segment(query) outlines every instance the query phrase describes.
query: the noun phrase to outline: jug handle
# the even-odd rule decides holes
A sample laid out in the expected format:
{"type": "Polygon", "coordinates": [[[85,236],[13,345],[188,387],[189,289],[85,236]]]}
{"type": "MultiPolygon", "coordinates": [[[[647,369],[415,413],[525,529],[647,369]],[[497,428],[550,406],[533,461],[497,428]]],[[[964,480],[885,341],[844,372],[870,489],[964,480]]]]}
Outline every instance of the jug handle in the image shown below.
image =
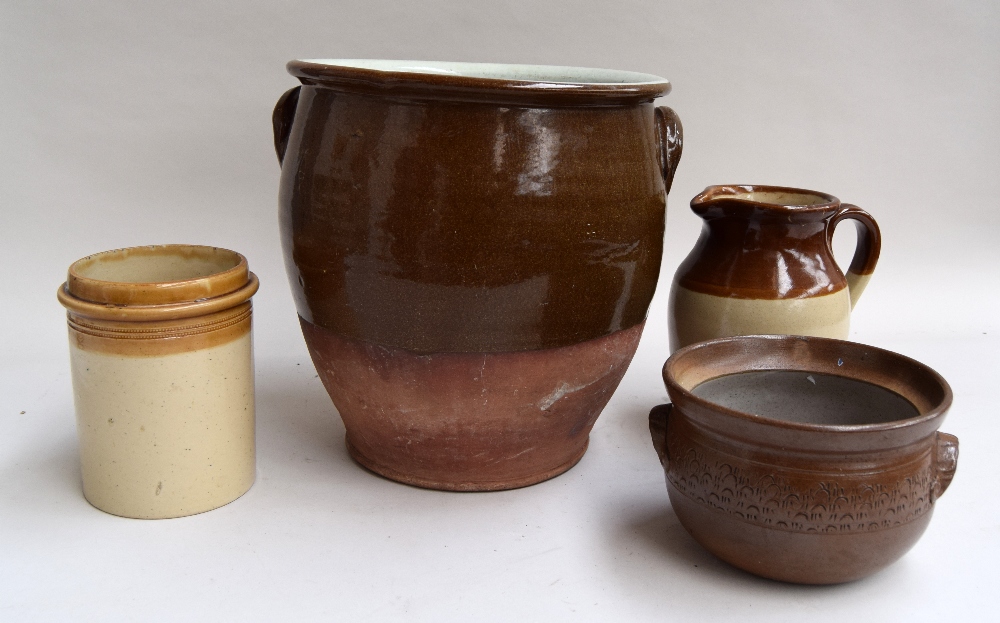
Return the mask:
{"type": "Polygon", "coordinates": [[[665,193],[669,193],[674,175],[682,153],[683,143],[683,129],[678,115],[670,108],[666,106],[660,106],[655,109],[655,118],[658,147],[658,157],[665,189],[665,193]]]}
{"type": "Polygon", "coordinates": [[[649,414],[649,427],[654,447],[662,465],[667,466],[669,459],[667,450],[666,437],[667,425],[670,414],[672,410],[672,403],[667,403],[654,407],[649,414]]]}
{"type": "Polygon", "coordinates": [[[851,219],[855,221],[857,232],[857,244],[855,252],[846,276],[851,302],[852,309],[856,304],[872,275],[880,254],[881,242],[880,230],[876,222],[870,214],[854,204],[841,204],[840,210],[835,214],[830,222],[827,233],[827,241],[832,250],[832,242],[834,231],[838,223],[845,219],[851,219]]]}
{"type": "Polygon", "coordinates": [[[287,146],[289,136],[296,110],[301,86],[297,86],[285,92],[278,100],[273,111],[272,120],[275,150],[280,164],[282,164],[287,146]]]}

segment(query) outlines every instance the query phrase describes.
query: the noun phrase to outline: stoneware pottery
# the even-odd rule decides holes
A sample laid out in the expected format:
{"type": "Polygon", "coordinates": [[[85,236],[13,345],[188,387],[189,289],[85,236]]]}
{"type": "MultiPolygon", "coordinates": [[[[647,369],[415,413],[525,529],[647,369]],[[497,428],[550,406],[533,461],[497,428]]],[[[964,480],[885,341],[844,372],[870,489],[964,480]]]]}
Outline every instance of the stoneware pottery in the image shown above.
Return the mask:
{"type": "Polygon", "coordinates": [[[769,186],[730,185],[709,187],[691,201],[691,209],[705,221],[698,243],[675,273],[669,301],[669,336],[671,351],[696,342],[731,335],[762,334],[796,334],[847,339],[850,313],[867,284],[881,252],[879,227],[869,214],[854,205],[843,204],[833,196],[809,190],[769,186]],[[846,278],[835,264],[830,244],[836,224],[845,219],[853,219],[857,225],[858,245],[846,278]]]}
{"type": "Polygon", "coordinates": [[[349,452],[362,465],[391,479],[425,487],[454,490],[496,490],[529,485],[562,473],[582,458],[592,426],[621,379],[635,351],[658,276],[665,216],[665,197],[681,152],[681,125],[672,110],[651,103],[669,90],[669,82],[656,76],[619,71],[558,67],[403,61],[315,60],[290,62],[287,69],[303,83],[281,97],[274,112],[275,143],[281,165],[280,222],[287,267],[305,338],[315,365],[344,422],[349,452]]]}
{"type": "Polygon", "coordinates": [[[946,380],[923,364],[891,352],[851,342],[823,338],[791,336],[726,337],[693,345],[677,351],[666,363],[662,374],[672,403],[655,408],[650,414],[651,435],[665,472],[671,505],[682,525],[701,545],[726,562],[761,576],[795,583],[826,584],[856,580],[884,568],[908,551],[926,529],[935,503],[953,479],[958,455],[958,439],[937,431],[953,398],[946,380]]]}
{"type": "Polygon", "coordinates": [[[137,518],[169,518],[200,513],[229,503],[251,488],[255,475],[254,414],[254,375],[251,334],[251,297],[259,286],[243,255],[220,248],[185,245],[162,245],[113,250],[86,257],[70,265],[68,279],[58,290],[59,301],[67,308],[71,363],[85,498],[95,507],[116,515],[137,518]]]}

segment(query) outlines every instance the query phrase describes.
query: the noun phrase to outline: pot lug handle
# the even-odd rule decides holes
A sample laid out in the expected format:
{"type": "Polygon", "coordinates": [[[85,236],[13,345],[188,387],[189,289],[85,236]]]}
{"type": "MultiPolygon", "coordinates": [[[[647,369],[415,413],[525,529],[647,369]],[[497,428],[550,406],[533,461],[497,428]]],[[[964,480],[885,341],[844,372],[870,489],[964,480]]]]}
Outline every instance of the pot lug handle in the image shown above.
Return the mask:
{"type": "Polygon", "coordinates": [[[669,463],[669,458],[667,450],[666,437],[667,427],[669,416],[672,410],[672,403],[667,403],[654,407],[649,414],[649,427],[652,439],[653,445],[659,457],[661,465],[665,466],[669,463]]]}
{"type": "Polygon", "coordinates": [[[274,138],[274,144],[279,164],[282,164],[287,146],[289,136],[296,110],[301,86],[297,86],[285,92],[276,103],[272,116],[272,122],[274,138]]]}
{"type": "Polygon", "coordinates": [[[681,122],[677,114],[670,108],[666,106],[660,106],[655,109],[655,119],[658,147],[658,157],[665,189],[665,193],[669,193],[677,166],[681,157],[683,145],[683,130],[681,122]]]}
{"type": "Polygon", "coordinates": [[[856,304],[870,279],[880,255],[881,239],[879,227],[871,215],[854,204],[841,204],[841,208],[831,219],[828,229],[828,245],[832,245],[833,232],[839,222],[846,219],[854,219],[857,230],[857,246],[851,263],[846,275],[851,302],[852,309],[856,304]]]}
{"type": "Polygon", "coordinates": [[[937,432],[935,443],[934,468],[934,478],[931,493],[932,502],[941,496],[952,482],[957,466],[959,451],[959,442],[956,436],[945,433],[937,432]]]}

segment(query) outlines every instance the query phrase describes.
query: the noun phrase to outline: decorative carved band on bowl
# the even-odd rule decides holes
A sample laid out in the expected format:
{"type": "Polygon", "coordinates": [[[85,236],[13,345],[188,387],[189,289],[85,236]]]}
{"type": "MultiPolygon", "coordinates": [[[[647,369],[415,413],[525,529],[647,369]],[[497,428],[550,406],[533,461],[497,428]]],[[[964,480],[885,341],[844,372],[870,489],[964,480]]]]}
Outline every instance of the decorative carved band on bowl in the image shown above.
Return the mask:
{"type": "Polygon", "coordinates": [[[683,450],[671,447],[671,466],[667,477],[677,491],[702,504],[764,527],[796,532],[845,533],[890,528],[907,523],[923,516],[931,509],[933,477],[929,448],[899,469],[878,473],[878,480],[873,480],[871,470],[861,469],[853,473],[821,473],[777,467],[762,463],[744,463],[742,468],[724,454],[689,446],[683,450]],[[914,470],[912,462],[924,463],[914,470]]]}

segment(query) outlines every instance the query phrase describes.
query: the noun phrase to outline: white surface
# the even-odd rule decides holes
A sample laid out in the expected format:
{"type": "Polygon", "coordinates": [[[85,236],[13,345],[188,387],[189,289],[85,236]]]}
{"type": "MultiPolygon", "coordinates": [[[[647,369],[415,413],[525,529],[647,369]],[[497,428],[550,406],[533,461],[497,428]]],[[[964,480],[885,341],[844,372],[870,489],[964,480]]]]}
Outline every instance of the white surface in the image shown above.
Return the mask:
{"type": "MultiPolygon", "coordinates": [[[[376,2],[361,3],[121,3],[31,2],[0,5],[0,233],[0,585],[0,621],[166,620],[576,621],[743,620],[991,620],[1000,553],[1000,497],[995,495],[998,424],[995,399],[1000,358],[1000,219],[994,186],[1000,162],[1000,5],[993,2],[822,3],[508,2],[376,2]],[[343,429],[307,358],[285,280],[276,231],[277,164],[271,149],[270,111],[279,94],[296,83],[283,69],[289,59],[322,55],[558,64],[615,68],[664,75],[675,87],[667,102],[685,122],[685,151],[671,194],[663,272],[643,341],[625,380],[595,428],[589,453],[577,467],[557,479],[523,490],[486,494],[447,494],[406,487],[370,475],[350,462],[342,442],[343,429]],[[665,309],[669,279],[700,229],[686,202],[709,183],[782,183],[828,192],[873,212],[885,235],[882,260],[853,317],[853,339],[898,351],[933,366],[952,383],[957,398],[943,429],[962,439],[958,472],[923,539],[903,560],[882,573],[855,584],[818,589],[755,579],[711,558],[684,533],[669,508],[662,474],[646,432],[646,412],[665,397],[658,373],[666,354],[665,309]],[[207,243],[242,251],[263,283],[255,301],[258,395],[258,481],[247,495],[225,508],[190,518],[152,522],[114,518],[90,507],[81,495],[64,320],[54,292],[72,261],[98,250],[165,242],[207,243]]],[[[841,259],[852,241],[848,232],[836,240],[841,259]]]]}

